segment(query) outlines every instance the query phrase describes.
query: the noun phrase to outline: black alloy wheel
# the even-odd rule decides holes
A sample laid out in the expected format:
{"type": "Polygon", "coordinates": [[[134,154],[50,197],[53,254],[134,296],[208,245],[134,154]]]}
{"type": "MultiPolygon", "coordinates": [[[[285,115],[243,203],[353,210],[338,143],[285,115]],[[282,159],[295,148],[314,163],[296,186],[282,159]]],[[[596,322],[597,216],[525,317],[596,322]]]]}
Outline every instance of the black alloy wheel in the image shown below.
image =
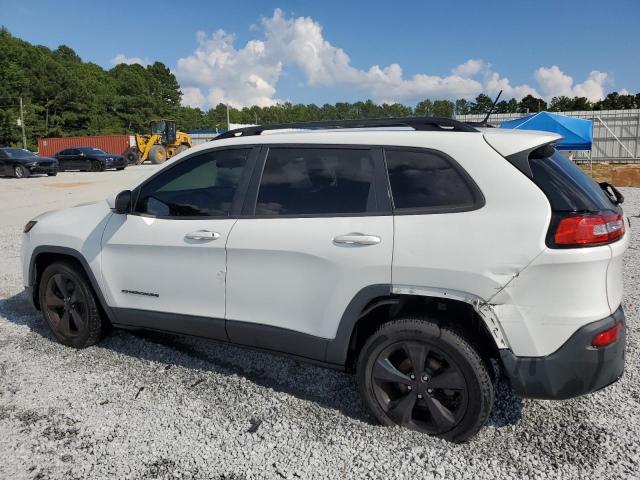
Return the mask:
{"type": "Polygon", "coordinates": [[[39,287],[39,302],[45,319],[57,339],[65,345],[81,348],[94,344],[100,338],[102,330],[102,320],[96,302],[95,296],[84,274],[74,264],[63,262],[50,264],[44,271],[39,287]]]}
{"type": "Polygon", "coordinates": [[[492,407],[494,394],[493,386],[487,365],[471,342],[459,331],[426,318],[405,318],[391,321],[382,325],[367,340],[360,351],[357,366],[357,376],[361,394],[365,404],[377,419],[384,425],[397,425],[457,442],[465,441],[472,436],[484,425],[492,407]]]}
{"type": "Polygon", "coordinates": [[[466,409],[468,400],[466,383],[461,371],[452,359],[436,347],[413,341],[405,341],[392,344],[380,352],[374,364],[372,372],[372,386],[376,399],[388,416],[397,424],[436,435],[448,432],[460,421],[466,409]]]}

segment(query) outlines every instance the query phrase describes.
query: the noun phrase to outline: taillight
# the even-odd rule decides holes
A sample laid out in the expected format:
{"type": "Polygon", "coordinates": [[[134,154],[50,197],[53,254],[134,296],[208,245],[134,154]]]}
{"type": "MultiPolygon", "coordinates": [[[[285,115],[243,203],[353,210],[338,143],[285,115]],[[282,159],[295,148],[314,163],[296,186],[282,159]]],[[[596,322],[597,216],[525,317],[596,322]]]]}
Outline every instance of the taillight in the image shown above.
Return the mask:
{"type": "Polygon", "coordinates": [[[614,242],[624,235],[625,228],[623,216],[614,212],[610,214],[582,214],[574,215],[562,218],[557,225],[554,236],[554,240],[556,245],[564,247],[572,246],[576,247],[602,245],[614,242]]]}
{"type": "Polygon", "coordinates": [[[614,343],[617,339],[622,326],[621,322],[617,322],[614,326],[595,335],[592,340],[592,347],[603,347],[614,343]]]}

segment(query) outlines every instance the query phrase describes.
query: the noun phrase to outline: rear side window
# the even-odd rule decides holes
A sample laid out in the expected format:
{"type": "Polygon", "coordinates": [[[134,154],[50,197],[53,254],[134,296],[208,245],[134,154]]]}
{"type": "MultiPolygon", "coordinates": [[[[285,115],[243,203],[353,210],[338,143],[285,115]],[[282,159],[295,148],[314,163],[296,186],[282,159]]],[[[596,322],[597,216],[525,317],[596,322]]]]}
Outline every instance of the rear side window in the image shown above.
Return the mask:
{"type": "Polygon", "coordinates": [[[599,211],[617,209],[599,185],[571,161],[554,149],[548,148],[532,152],[529,158],[529,162],[533,175],[533,180],[540,189],[545,193],[554,211],[561,212],[599,211]]]}
{"type": "Polygon", "coordinates": [[[255,215],[260,216],[359,214],[374,211],[376,207],[376,194],[374,186],[374,165],[371,151],[366,149],[314,148],[295,148],[271,148],[268,153],[259,189],[255,215]]]}
{"type": "Polygon", "coordinates": [[[142,186],[136,203],[135,212],[160,217],[206,217],[229,216],[234,196],[251,150],[246,148],[208,152],[181,162],[158,175],[142,186]]]}
{"type": "Polygon", "coordinates": [[[385,155],[395,210],[429,209],[438,210],[472,209],[476,203],[476,196],[471,186],[460,169],[444,156],[436,152],[428,151],[398,150],[385,149],[385,155]]]}

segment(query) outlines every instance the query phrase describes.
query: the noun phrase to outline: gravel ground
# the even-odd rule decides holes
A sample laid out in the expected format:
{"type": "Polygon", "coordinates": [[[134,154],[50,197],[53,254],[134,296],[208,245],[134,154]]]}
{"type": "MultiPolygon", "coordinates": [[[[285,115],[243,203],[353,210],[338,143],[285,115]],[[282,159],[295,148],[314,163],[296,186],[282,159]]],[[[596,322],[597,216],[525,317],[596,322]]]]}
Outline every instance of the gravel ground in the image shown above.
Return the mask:
{"type": "MultiPolygon", "coordinates": [[[[43,211],[103,197],[127,184],[148,166],[98,174],[65,173],[54,179],[0,180],[0,411],[0,478],[205,478],[209,479],[280,478],[603,478],[638,477],[640,460],[640,350],[638,344],[640,292],[640,221],[635,217],[632,243],[626,258],[626,309],[630,330],[625,377],[613,386],[595,394],[563,402],[520,400],[501,384],[488,426],[468,444],[455,445],[402,429],[377,426],[363,409],[352,376],[277,357],[194,339],[158,334],[135,334],[117,331],[96,346],[78,352],[55,343],[39,314],[31,310],[23,294],[19,268],[20,228],[32,216],[43,211]]],[[[624,189],[626,214],[637,215],[640,210],[640,189],[624,189]]]]}

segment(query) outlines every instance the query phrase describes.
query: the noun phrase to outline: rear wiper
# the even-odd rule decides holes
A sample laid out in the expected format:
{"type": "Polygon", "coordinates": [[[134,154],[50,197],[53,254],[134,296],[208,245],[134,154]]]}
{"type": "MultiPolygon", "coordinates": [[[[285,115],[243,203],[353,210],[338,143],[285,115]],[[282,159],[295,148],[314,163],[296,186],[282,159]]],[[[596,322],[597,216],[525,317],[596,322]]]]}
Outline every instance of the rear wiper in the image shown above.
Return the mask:
{"type": "Polygon", "coordinates": [[[618,205],[624,203],[624,195],[613,185],[607,182],[599,182],[599,185],[602,189],[608,196],[614,204],[618,205]]]}

